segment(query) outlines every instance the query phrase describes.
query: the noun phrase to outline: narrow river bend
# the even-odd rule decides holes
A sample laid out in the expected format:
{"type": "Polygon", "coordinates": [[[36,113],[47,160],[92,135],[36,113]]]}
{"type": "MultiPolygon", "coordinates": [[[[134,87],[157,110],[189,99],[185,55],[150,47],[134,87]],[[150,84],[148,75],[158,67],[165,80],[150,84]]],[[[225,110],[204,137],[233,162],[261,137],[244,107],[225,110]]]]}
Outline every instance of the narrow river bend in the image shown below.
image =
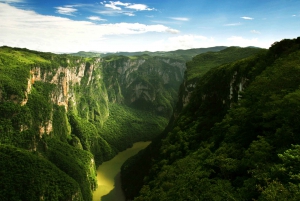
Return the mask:
{"type": "Polygon", "coordinates": [[[150,143],[151,142],[138,142],[133,144],[133,147],[130,148],[118,154],[112,159],[109,161],[105,162],[97,168],[97,177],[98,187],[95,192],[94,190],[93,197],[93,201],[124,201],[125,199],[123,192],[121,188],[120,174],[120,170],[122,165],[127,159],[136,154],[141,150],[147,147],[150,143]]]}

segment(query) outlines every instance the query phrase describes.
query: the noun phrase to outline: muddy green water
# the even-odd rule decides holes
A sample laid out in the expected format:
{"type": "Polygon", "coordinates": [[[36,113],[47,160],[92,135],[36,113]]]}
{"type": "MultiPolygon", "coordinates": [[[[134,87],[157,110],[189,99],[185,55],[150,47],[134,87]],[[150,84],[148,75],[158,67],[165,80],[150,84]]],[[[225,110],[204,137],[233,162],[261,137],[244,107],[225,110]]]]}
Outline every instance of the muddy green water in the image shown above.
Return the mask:
{"type": "Polygon", "coordinates": [[[136,154],[141,150],[147,147],[150,143],[151,142],[139,142],[134,144],[131,148],[125,150],[125,151],[121,152],[112,159],[109,161],[105,162],[97,168],[97,175],[98,187],[95,192],[94,190],[93,197],[93,201],[124,201],[125,199],[123,192],[121,188],[120,175],[120,170],[122,165],[127,159],[136,154]]]}

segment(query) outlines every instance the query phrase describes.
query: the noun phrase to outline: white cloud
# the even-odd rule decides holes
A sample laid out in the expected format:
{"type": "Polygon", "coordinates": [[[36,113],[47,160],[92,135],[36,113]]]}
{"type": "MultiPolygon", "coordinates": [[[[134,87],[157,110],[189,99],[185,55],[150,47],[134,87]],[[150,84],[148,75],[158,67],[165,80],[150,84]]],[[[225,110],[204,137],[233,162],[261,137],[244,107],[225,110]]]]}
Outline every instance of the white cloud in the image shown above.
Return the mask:
{"type": "Polygon", "coordinates": [[[97,16],[91,16],[86,19],[88,19],[94,21],[108,21],[105,19],[103,19],[97,16]]]}
{"type": "Polygon", "coordinates": [[[63,7],[54,7],[58,10],[55,11],[60,14],[67,15],[74,15],[72,14],[78,10],[74,8],[73,8],[70,6],[67,6],[63,7]]]}
{"type": "Polygon", "coordinates": [[[247,39],[240,36],[232,36],[226,39],[228,40],[226,41],[230,42],[230,46],[239,46],[243,47],[252,46],[258,46],[259,42],[258,44],[258,39],[256,38],[247,39]]]}
{"type": "Polygon", "coordinates": [[[233,23],[229,24],[224,24],[224,26],[240,26],[242,24],[240,23],[233,23]]]}
{"type": "Polygon", "coordinates": [[[212,43],[214,40],[213,38],[209,38],[201,35],[197,35],[189,34],[187,35],[182,35],[168,38],[163,40],[159,40],[151,44],[148,48],[149,51],[157,51],[157,47],[159,47],[164,51],[169,51],[179,49],[186,49],[197,48],[205,46],[209,46],[208,44],[212,43]]]}
{"type": "Polygon", "coordinates": [[[189,18],[179,17],[171,17],[169,18],[175,20],[180,21],[189,21],[189,18]]]}
{"type": "MultiPolygon", "coordinates": [[[[167,27],[166,32],[173,34],[177,34],[181,32],[175,29],[168,28],[167,27]]],[[[161,26],[163,26],[162,24],[161,26]]]]}
{"type": "Polygon", "coordinates": [[[131,4],[129,3],[123,3],[119,1],[115,1],[117,2],[110,2],[116,5],[125,6],[127,6],[131,4]]]}
{"type": "Polygon", "coordinates": [[[254,18],[243,16],[245,17],[241,17],[242,19],[249,20],[253,20],[254,18]]]}
{"type": "Polygon", "coordinates": [[[260,32],[256,30],[251,30],[251,33],[258,34],[260,34],[260,32]]]}
{"type": "MultiPolygon", "coordinates": [[[[111,9],[120,11],[124,9],[128,11],[128,10],[143,11],[147,11],[156,10],[153,8],[149,8],[147,5],[143,4],[125,3],[118,1],[109,1],[109,3],[108,3],[105,1],[101,2],[99,2],[107,8],[111,8],[111,9]]],[[[131,12],[120,12],[126,15],[128,15],[128,13],[133,13],[131,12]]],[[[129,15],[132,16],[134,15],[129,15]]]]}
{"type": "Polygon", "coordinates": [[[123,11],[115,10],[102,10],[100,11],[95,11],[95,13],[103,15],[114,16],[119,15],[125,13],[123,11]]]}
{"type": "Polygon", "coordinates": [[[169,51],[179,49],[183,49],[200,48],[219,46],[235,46],[246,47],[251,46],[267,48],[277,39],[270,39],[270,40],[255,38],[246,38],[239,36],[233,36],[226,38],[218,36],[210,37],[212,36],[207,36],[188,34],[190,35],[181,35],[158,40],[147,45],[145,43],[145,49],[152,51],[158,51],[158,49],[161,51],[169,51]]]}
{"type": "Polygon", "coordinates": [[[114,10],[123,10],[121,8],[116,6],[117,5],[112,2],[109,3],[111,4],[105,4],[105,7],[110,8],[112,8],[114,10]]]}
{"type": "Polygon", "coordinates": [[[140,11],[148,10],[149,11],[154,10],[150,8],[146,5],[144,4],[131,4],[127,6],[125,6],[127,7],[125,8],[132,9],[140,11]]]}
{"type": "Polygon", "coordinates": [[[135,14],[131,12],[124,12],[123,14],[127,15],[128,16],[135,16],[135,14]]]}
{"type": "Polygon", "coordinates": [[[110,34],[115,34],[113,35],[122,34],[138,34],[150,32],[157,32],[161,33],[165,32],[172,33],[179,33],[179,31],[174,29],[172,29],[163,25],[148,25],[137,23],[119,23],[115,24],[103,24],[103,27],[108,30],[110,30],[111,33],[107,33],[110,34]]]}
{"type": "MultiPolygon", "coordinates": [[[[81,50],[95,50],[101,48],[110,48],[109,44],[113,41],[111,40],[106,40],[106,38],[116,37],[119,38],[126,37],[132,35],[140,35],[148,33],[179,33],[179,31],[163,25],[149,25],[137,23],[96,24],[88,21],[75,21],[63,17],[47,16],[38,14],[33,11],[19,9],[7,4],[0,3],[0,25],[1,29],[0,46],[5,45],[16,47],[25,47],[31,49],[42,51],[63,52],[73,52],[81,50]],[[105,42],[108,46],[103,46],[105,42]]],[[[118,43],[114,48],[121,45],[118,43]]],[[[91,16],[95,21],[95,16],[91,16]]]]}

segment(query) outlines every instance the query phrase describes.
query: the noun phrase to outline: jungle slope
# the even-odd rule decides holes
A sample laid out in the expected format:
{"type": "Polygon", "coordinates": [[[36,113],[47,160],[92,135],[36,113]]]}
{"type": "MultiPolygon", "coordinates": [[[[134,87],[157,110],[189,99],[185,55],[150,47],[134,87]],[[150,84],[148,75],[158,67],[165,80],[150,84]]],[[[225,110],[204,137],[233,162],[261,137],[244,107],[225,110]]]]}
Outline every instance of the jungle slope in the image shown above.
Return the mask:
{"type": "Polygon", "coordinates": [[[131,146],[134,142],[152,139],[163,130],[176,102],[178,87],[182,81],[185,68],[185,64],[175,59],[141,56],[132,58],[121,56],[113,56],[102,58],[85,58],[73,56],[39,52],[19,48],[1,47],[0,52],[0,155],[1,177],[0,200],[7,200],[83,200],[87,201],[92,199],[93,190],[96,186],[96,166],[111,158],[117,153],[131,146]],[[39,180],[45,184],[40,185],[39,180]]]}
{"type": "MultiPolygon", "coordinates": [[[[164,132],[143,152],[127,161],[122,168],[122,177],[123,187],[128,199],[143,200],[300,200],[299,183],[300,126],[298,117],[300,105],[300,38],[291,40],[286,39],[272,45],[268,51],[264,51],[254,56],[214,68],[202,76],[197,77],[197,84],[191,94],[189,99],[183,99],[184,93],[180,92],[181,96],[179,99],[187,100],[186,105],[179,104],[178,114],[172,119],[164,132]],[[128,179],[134,174],[140,176],[134,181],[128,179]],[[131,188],[136,184],[137,188],[131,188]]],[[[193,61],[196,65],[190,65],[190,70],[195,66],[201,67],[201,63],[193,61]]]]}
{"type": "MultiPolygon", "coordinates": [[[[178,96],[178,89],[183,79],[186,66],[182,59],[146,55],[128,56],[111,55],[103,58],[95,57],[91,58],[39,52],[19,48],[1,47],[0,52],[0,159],[1,172],[0,178],[4,178],[1,183],[0,194],[0,200],[7,200],[82,200],[89,201],[96,186],[96,167],[104,161],[109,160],[117,153],[131,146],[133,142],[151,140],[162,132],[173,112],[178,96]],[[43,181],[45,185],[39,185],[39,181],[43,181]],[[61,193],[60,189],[64,189],[66,194],[61,193]]],[[[240,53],[248,50],[240,48],[240,53]]]]}

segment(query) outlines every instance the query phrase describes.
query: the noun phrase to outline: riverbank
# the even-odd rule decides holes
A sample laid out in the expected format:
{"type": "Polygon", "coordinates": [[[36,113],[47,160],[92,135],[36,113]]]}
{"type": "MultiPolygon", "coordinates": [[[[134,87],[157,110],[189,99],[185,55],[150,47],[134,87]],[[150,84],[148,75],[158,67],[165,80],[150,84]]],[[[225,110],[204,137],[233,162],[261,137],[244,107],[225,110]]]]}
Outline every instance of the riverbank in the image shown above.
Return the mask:
{"type": "Polygon", "coordinates": [[[93,201],[113,201],[117,200],[120,201],[124,201],[125,199],[122,189],[121,190],[120,172],[122,164],[129,158],[133,156],[139,152],[141,150],[147,147],[147,146],[152,142],[149,141],[145,142],[140,142],[134,143],[132,147],[127,149],[126,150],[119,153],[112,159],[100,165],[97,169],[97,176],[98,188],[94,191],[93,196],[93,201]]]}

